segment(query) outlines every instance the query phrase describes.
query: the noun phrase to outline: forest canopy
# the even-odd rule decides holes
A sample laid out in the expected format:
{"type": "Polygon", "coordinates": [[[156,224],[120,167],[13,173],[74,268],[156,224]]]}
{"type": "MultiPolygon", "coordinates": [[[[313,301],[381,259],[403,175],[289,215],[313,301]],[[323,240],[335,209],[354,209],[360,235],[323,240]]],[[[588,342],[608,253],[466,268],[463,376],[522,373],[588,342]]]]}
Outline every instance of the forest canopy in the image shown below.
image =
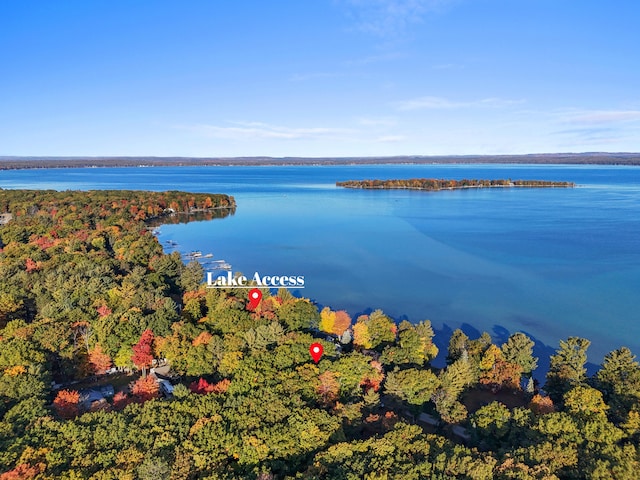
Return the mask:
{"type": "Polygon", "coordinates": [[[202,283],[203,269],[196,261],[185,265],[178,253],[165,254],[149,226],[150,219],[171,219],[176,212],[235,212],[232,196],[178,192],[100,191],[78,192],[0,190],[0,213],[12,213],[11,221],[0,227],[0,480],[19,479],[404,479],[636,479],[640,464],[640,364],[625,346],[608,354],[597,373],[589,378],[585,369],[590,341],[574,336],[560,342],[542,387],[531,378],[540,360],[533,355],[534,340],[517,331],[499,345],[486,333],[475,339],[456,329],[449,340],[445,368],[435,368],[431,363],[438,354],[430,321],[398,323],[378,309],[353,319],[346,311],[322,308],[287,291],[262,289],[262,302],[252,308],[246,289],[206,289],[202,283]],[[320,342],[325,352],[318,364],[310,358],[309,345],[320,342]]]}

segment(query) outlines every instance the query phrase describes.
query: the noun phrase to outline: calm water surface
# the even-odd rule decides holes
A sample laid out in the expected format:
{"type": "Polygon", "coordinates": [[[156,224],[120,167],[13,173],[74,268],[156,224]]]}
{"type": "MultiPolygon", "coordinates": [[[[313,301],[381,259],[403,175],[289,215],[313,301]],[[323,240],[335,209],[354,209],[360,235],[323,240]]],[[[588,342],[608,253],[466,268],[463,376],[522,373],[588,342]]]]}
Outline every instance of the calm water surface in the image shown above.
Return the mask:
{"type": "Polygon", "coordinates": [[[625,344],[640,354],[640,168],[603,166],[376,165],[372,166],[174,167],[0,171],[0,188],[11,188],[187,190],[235,195],[238,206],[236,214],[225,219],[161,227],[160,241],[177,241],[179,251],[201,250],[233,264],[233,270],[246,273],[305,275],[306,288],[297,293],[354,315],[379,308],[395,318],[416,321],[430,318],[446,344],[450,330],[462,325],[469,333],[486,330],[498,341],[518,330],[535,337],[542,355],[557,347],[558,340],[574,334],[591,339],[590,360],[598,364],[606,352],[625,344]],[[335,187],[336,180],[415,177],[544,179],[575,181],[580,187],[573,189],[495,189],[436,192],[347,190],[335,187]]]}

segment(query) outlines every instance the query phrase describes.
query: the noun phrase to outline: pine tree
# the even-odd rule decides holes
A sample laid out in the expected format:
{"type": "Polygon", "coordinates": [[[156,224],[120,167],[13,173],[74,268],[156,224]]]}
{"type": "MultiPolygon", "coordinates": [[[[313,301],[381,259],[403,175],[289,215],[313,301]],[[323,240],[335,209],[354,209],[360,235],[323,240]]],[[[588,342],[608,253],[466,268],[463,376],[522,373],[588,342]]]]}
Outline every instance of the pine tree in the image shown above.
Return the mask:
{"type": "Polygon", "coordinates": [[[469,337],[461,330],[456,328],[453,332],[450,338],[448,349],[447,360],[448,365],[453,363],[462,356],[464,351],[468,354],[469,337]]]}
{"type": "Polygon", "coordinates": [[[519,365],[522,369],[523,374],[530,376],[532,372],[537,366],[538,358],[533,356],[533,348],[535,344],[527,335],[518,332],[518,333],[513,334],[508,338],[507,342],[503,344],[501,348],[505,361],[519,365]]]}
{"type": "Polygon", "coordinates": [[[587,359],[587,350],[591,342],[587,339],[576,337],[569,337],[567,341],[560,341],[560,346],[555,355],[552,355],[550,359],[550,367],[546,377],[545,389],[556,404],[561,402],[565,393],[574,387],[583,383],[586,378],[586,370],[585,366],[587,359]]]}
{"type": "Polygon", "coordinates": [[[530,394],[534,394],[535,390],[535,384],[533,378],[534,377],[529,377],[527,383],[526,388],[526,392],[530,394]]]}
{"type": "Polygon", "coordinates": [[[627,347],[623,347],[619,349],[611,352],[606,355],[601,368],[596,375],[596,386],[603,392],[605,400],[611,407],[611,416],[620,422],[627,417],[632,408],[636,405],[640,404],[640,364],[634,359],[636,358],[627,347]]]}
{"type": "Polygon", "coordinates": [[[607,354],[604,359],[602,367],[598,372],[596,376],[597,381],[601,387],[605,390],[608,396],[615,394],[625,394],[640,397],[640,365],[635,359],[637,358],[626,346],[607,354]]]}

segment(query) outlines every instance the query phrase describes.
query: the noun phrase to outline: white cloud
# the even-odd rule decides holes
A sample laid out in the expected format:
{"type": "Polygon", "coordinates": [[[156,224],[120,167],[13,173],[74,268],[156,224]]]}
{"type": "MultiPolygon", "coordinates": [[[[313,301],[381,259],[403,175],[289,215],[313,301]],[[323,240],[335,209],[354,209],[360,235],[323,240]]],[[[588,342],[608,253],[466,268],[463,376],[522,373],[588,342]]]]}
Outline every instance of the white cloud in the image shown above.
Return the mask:
{"type": "MultiPolygon", "coordinates": [[[[589,147],[606,149],[613,145],[630,145],[637,144],[640,132],[640,110],[626,109],[595,110],[573,108],[555,111],[552,116],[558,129],[550,133],[564,140],[562,144],[581,149],[589,147]]],[[[637,147],[625,147],[620,146],[613,148],[620,150],[630,150],[637,149],[637,147]]]]}
{"type": "Polygon", "coordinates": [[[640,120],[640,110],[586,110],[562,114],[562,120],[567,123],[582,125],[601,125],[614,123],[629,122],[640,120]]]}
{"type": "Polygon", "coordinates": [[[441,97],[429,96],[425,96],[398,102],[395,105],[398,110],[405,111],[425,109],[448,109],[471,108],[483,107],[492,108],[506,107],[511,105],[523,103],[525,100],[512,100],[496,98],[488,98],[470,101],[454,101],[441,97]]]}
{"type": "Polygon", "coordinates": [[[348,129],[317,127],[290,127],[274,125],[258,122],[229,122],[234,126],[224,126],[200,124],[189,126],[182,126],[178,128],[192,131],[205,136],[233,140],[248,140],[271,139],[291,140],[302,139],[334,138],[348,135],[354,132],[348,129]]]}
{"type": "Polygon", "coordinates": [[[193,133],[198,137],[241,142],[248,146],[266,141],[276,145],[280,142],[301,141],[314,141],[338,144],[391,144],[408,141],[408,137],[401,132],[396,131],[397,121],[394,117],[372,116],[370,117],[357,117],[352,120],[353,128],[323,127],[293,127],[270,124],[262,122],[227,122],[221,125],[205,124],[182,125],[176,126],[174,128],[193,133]]]}

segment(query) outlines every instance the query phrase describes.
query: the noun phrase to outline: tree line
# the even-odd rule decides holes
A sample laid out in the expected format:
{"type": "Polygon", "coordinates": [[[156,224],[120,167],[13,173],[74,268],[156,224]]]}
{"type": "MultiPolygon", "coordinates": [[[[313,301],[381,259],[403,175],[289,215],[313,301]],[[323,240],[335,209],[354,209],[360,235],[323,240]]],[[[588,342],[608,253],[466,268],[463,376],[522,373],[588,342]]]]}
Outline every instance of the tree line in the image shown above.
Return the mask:
{"type": "Polygon", "coordinates": [[[564,188],[576,186],[573,182],[540,180],[482,179],[463,179],[459,180],[449,179],[415,179],[369,180],[352,180],[340,182],[336,182],[336,185],[344,188],[365,189],[410,189],[432,191],[449,190],[471,188],[500,188],[519,187],[542,188],[560,187],[564,188]]]}

